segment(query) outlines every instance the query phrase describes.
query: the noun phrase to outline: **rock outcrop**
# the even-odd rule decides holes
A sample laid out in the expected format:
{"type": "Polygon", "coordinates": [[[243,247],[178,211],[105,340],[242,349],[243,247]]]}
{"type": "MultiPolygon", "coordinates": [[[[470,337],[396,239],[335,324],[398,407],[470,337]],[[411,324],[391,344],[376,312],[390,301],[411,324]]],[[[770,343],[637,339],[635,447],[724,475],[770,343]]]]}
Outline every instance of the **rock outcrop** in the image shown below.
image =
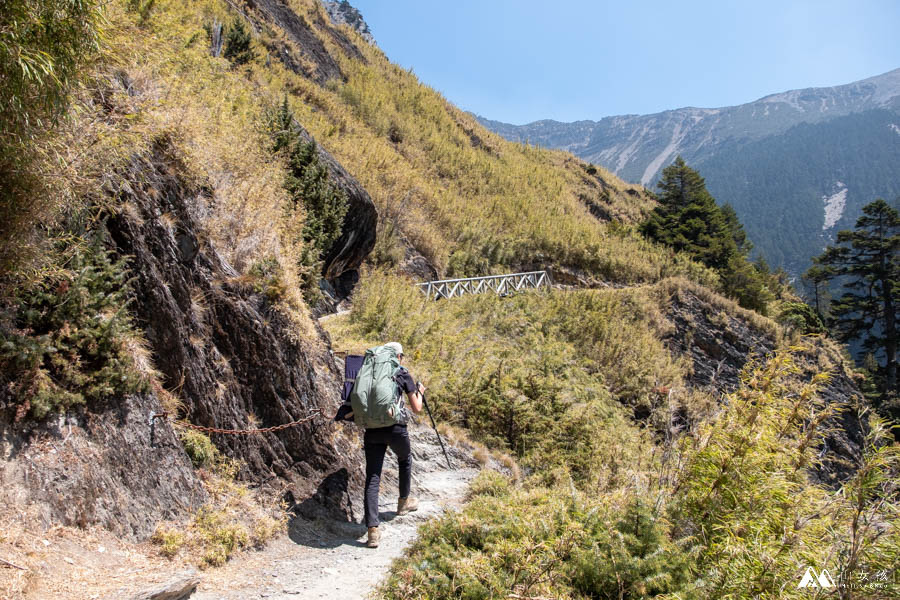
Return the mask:
{"type": "MultiPolygon", "coordinates": [[[[248,16],[257,23],[258,28],[264,22],[275,26],[286,35],[291,44],[276,41],[271,48],[288,69],[312,79],[321,85],[330,79],[343,79],[343,75],[337,62],[310,26],[308,22],[281,0],[243,0],[251,12],[248,16]],[[304,65],[307,60],[313,65],[312,70],[308,70],[304,65]],[[297,59],[298,51],[306,61],[297,59]]],[[[344,53],[354,58],[362,59],[362,54],[341,32],[327,26],[323,28],[344,53]]]]}
{"type": "Polygon", "coordinates": [[[367,24],[358,9],[354,7],[346,0],[338,1],[322,1],[332,22],[338,25],[347,25],[358,32],[362,38],[371,44],[375,44],[375,40],[367,24]]]}
{"type": "MultiPolygon", "coordinates": [[[[113,241],[121,253],[133,257],[136,320],[144,329],[156,365],[168,389],[175,390],[184,405],[184,416],[194,424],[229,429],[268,427],[299,419],[317,410],[329,414],[339,402],[340,378],[324,338],[299,339],[296,324],[243,281],[203,236],[198,217],[210,200],[205,189],[183,177],[184,169],[170,144],[165,139],[157,141],[151,154],[133,158],[114,193],[123,209],[107,224],[113,241]]],[[[337,430],[326,415],[302,425],[272,433],[239,436],[211,433],[211,440],[228,455],[243,462],[240,478],[282,489],[286,485],[293,497],[301,500],[316,494],[320,484],[336,472],[346,472],[343,489],[329,488],[321,501],[349,516],[353,513],[346,493],[349,486],[358,486],[360,460],[354,432],[337,430]]]]}
{"type": "MultiPolygon", "coordinates": [[[[710,302],[687,290],[681,290],[673,295],[669,304],[667,317],[675,327],[667,342],[672,353],[690,356],[693,369],[687,383],[693,387],[707,389],[718,394],[726,394],[738,388],[741,382],[741,372],[750,360],[761,361],[776,350],[777,344],[774,334],[715,306],[710,302]]],[[[854,472],[861,459],[865,427],[853,408],[862,394],[857,384],[846,372],[839,351],[821,339],[811,338],[807,343],[810,347],[808,353],[799,355],[800,379],[807,383],[817,372],[825,370],[831,374],[829,381],[820,388],[818,394],[826,406],[837,405],[844,407],[838,415],[827,422],[830,431],[820,442],[821,463],[810,474],[819,482],[836,488],[854,472]],[[829,363],[825,367],[820,362],[829,363]]]]}
{"type": "Polygon", "coordinates": [[[200,578],[196,572],[191,570],[182,574],[163,584],[147,590],[131,597],[130,600],[187,600],[197,589],[200,583],[200,578]]]}
{"type": "Polygon", "coordinates": [[[17,427],[7,420],[0,420],[0,481],[0,502],[7,506],[14,506],[46,528],[55,525],[104,527],[125,538],[144,538],[152,533],[158,521],[176,518],[201,504],[207,497],[179,440],[169,426],[150,426],[150,416],[162,410],[156,395],[147,394],[112,399],[104,406],[78,407],[64,416],[17,427]]]}
{"type": "MultiPolygon", "coordinates": [[[[170,141],[162,137],[147,154],[136,156],[108,181],[118,209],[106,222],[110,245],[131,261],[134,296],[131,306],[136,324],[144,330],[162,386],[177,396],[183,405],[182,417],[197,425],[228,429],[262,428],[290,422],[320,411],[321,415],[302,425],[276,432],[251,435],[209,434],[215,446],[242,464],[239,477],[311,510],[354,517],[360,513],[353,502],[363,481],[357,429],[334,426],[329,416],[338,404],[341,378],[320,328],[312,337],[298,333],[298,322],[274,307],[217,253],[202,231],[201,218],[211,202],[207,188],[189,177],[170,141]]],[[[163,411],[158,392],[109,400],[70,411],[65,417],[17,426],[7,410],[0,422],[1,471],[3,483],[0,499],[10,505],[26,507],[44,525],[101,526],[133,540],[148,537],[160,520],[177,520],[206,501],[205,491],[169,421],[151,417],[163,411]]],[[[329,266],[337,274],[357,268],[374,241],[374,207],[363,189],[325,152],[326,163],[357,202],[355,213],[366,225],[349,234],[329,266]]]]}
{"type": "Polygon", "coordinates": [[[343,190],[350,204],[343,223],[341,236],[336,240],[324,258],[322,276],[333,286],[340,298],[346,298],[358,279],[357,269],[375,246],[378,215],[377,210],[368,193],[354,177],[295,120],[294,126],[301,138],[308,143],[315,143],[321,164],[327,167],[330,182],[343,190]]]}
{"type": "Polygon", "coordinates": [[[748,360],[761,359],[775,350],[776,340],[772,333],[754,327],[745,320],[739,319],[728,311],[721,310],[689,291],[680,291],[673,296],[669,304],[667,316],[674,326],[674,333],[666,340],[673,353],[690,356],[693,369],[689,382],[692,387],[708,388],[727,393],[739,387],[741,372],[748,360]]]}

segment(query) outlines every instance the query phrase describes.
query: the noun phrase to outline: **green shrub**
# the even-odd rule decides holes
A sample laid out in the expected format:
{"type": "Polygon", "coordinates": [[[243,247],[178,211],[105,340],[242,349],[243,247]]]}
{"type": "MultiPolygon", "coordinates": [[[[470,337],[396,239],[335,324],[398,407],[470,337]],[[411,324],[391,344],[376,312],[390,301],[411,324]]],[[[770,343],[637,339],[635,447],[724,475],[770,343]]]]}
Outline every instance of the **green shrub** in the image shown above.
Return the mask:
{"type": "Polygon", "coordinates": [[[283,298],[287,295],[287,288],[282,273],[281,267],[277,260],[273,256],[256,262],[249,269],[248,274],[254,278],[253,289],[256,293],[263,294],[271,304],[283,298]]]}
{"type": "Polygon", "coordinates": [[[252,48],[252,37],[249,31],[245,27],[241,20],[237,19],[230,26],[225,35],[223,56],[237,66],[243,65],[252,61],[255,57],[255,53],[252,48]]]}
{"type": "Polygon", "coordinates": [[[809,305],[801,302],[786,302],[782,305],[782,309],[777,318],[778,322],[787,328],[795,330],[805,335],[812,334],[820,334],[825,332],[825,327],[821,319],[809,305]]]}
{"type": "Polygon", "coordinates": [[[186,452],[191,460],[194,468],[209,468],[214,466],[221,460],[222,456],[218,449],[215,447],[209,437],[203,433],[192,429],[181,429],[178,433],[186,452]]]}
{"type": "MultiPolygon", "coordinates": [[[[876,419],[871,422],[869,438],[856,474],[837,495],[811,482],[808,473],[819,461],[819,440],[827,428],[826,423],[845,407],[825,406],[816,394],[818,386],[828,379],[826,374],[815,375],[808,384],[798,383],[799,370],[791,353],[781,352],[765,364],[746,370],[742,387],[728,398],[723,411],[694,434],[681,439],[672,458],[682,466],[674,487],[676,491],[669,506],[677,536],[693,540],[698,549],[694,569],[697,580],[696,591],[705,598],[756,597],[806,598],[808,591],[796,588],[806,566],[815,565],[851,580],[856,572],[878,572],[900,551],[900,532],[896,526],[896,480],[900,467],[898,447],[885,444],[888,430],[876,419]]],[[[873,593],[864,597],[888,597],[873,593]]]]}
{"type": "Polygon", "coordinates": [[[645,598],[678,591],[690,581],[691,557],[669,539],[668,524],[653,513],[643,500],[637,498],[632,500],[612,527],[588,514],[582,524],[589,532],[592,542],[573,549],[571,572],[572,587],[591,598],[645,598]]]}
{"type": "Polygon", "coordinates": [[[658,518],[641,502],[635,501],[621,510],[610,504],[564,488],[548,489],[539,487],[512,491],[494,488],[494,493],[477,495],[461,513],[451,513],[422,527],[419,538],[403,558],[396,562],[390,577],[380,590],[382,597],[391,599],[442,598],[484,599],[509,597],[598,598],[641,598],[664,593],[676,593],[689,582],[690,558],[669,540],[666,522],[658,518]]]}
{"type": "MultiPolygon", "coordinates": [[[[468,506],[423,526],[419,539],[395,565],[380,595],[390,599],[533,597],[574,598],[808,598],[811,591],[797,588],[807,566],[830,570],[843,597],[895,598],[894,584],[873,585],[873,575],[892,574],[900,548],[897,499],[900,449],[889,441],[889,428],[877,418],[871,419],[859,469],[837,494],[811,482],[807,472],[817,463],[817,443],[838,407],[824,407],[814,394],[824,375],[802,385],[790,351],[746,371],[742,388],[730,395],[718,416],[677,440],[673,445],[657,448],[653,457],[633,455],[635,443],[611,443],[612,430],[626,425],[598,421],[584,425],[613,450],[587,459],[606,466],[612,454],[621,454],[619,464],[608,465],[606,486],[599,479],[577,487],[565,468],[537,472],[520,489],[503,485],[496,475],[478,477],[468,506]]],[[[547,445],[564,443],[565,434],[547,445]]]]}
{"type": "Polygon", "coordinates": [[[483,496],[503,496],[509,493],[510,487],[510,482],[509,478],[495,471],[486,469],[481,471],[475,479],[470,484],[468,492],[470,497],[483,496]]]}
{"type": "Polygon", "coordinates": [[[13,323],[0,324],[0,364],[5,382],[11,386],[23,413],[29,408],[33,417],[42,418],[52,411],[63,411],[77,404],[148,390],[147,377],[137,370],[129,343],[137,344],[137,334],[127,310],[129,282],[124,259],[117,260],[97,242],[91,245],[75,245],[64,268],[50,273],[38,282],[16,291],[13,323]]]}
{"type": "Polygon", "coordinates": [[[156,530],[149,540],[160,547],[160,553],[167,558],[172,558],[177,555],[186,542],[184,533],[173,527],[161,525],[156,530]]]}
{"type": "Polygon", "coordinates": [[[338,187],[330,183],[327,168],[321,163],[315,142],[305,142],[298,140],[292,147],[289,158],[289,172],[286,182],[286,188],[290,194],[295,207],[302,206],[305,211],[304,238],[313,256],[318,260],[328,251],[340,235],[344,217],[348,209],[346,194],[338,187]]]}
{"type": "Polygon", "coordinates": [[[203,553],[201,559],[201,566],[221,566],[238,550],[248,547],[250,543],[250,535],[245,526],[237,521],[224,510],[218,510],[207,507],[202,507],[195,516],[192,526],[196,534],[202,541],[203,553]]]}

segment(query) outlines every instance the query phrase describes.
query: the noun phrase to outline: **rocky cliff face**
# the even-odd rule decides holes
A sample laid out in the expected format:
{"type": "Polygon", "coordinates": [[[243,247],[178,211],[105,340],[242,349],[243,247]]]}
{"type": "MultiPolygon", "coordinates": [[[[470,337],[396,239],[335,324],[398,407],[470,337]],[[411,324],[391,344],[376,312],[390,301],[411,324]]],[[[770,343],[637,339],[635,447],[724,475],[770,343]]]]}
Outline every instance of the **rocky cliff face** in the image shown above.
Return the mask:
{"type": "MultiPolygon", "coordinates": [[[[683,290],[674,293],[668,306],[667,317],[674,327],[667,341],[670,349],[675,355],[689,356],[693,369],[687,383],[692,387],[709,390],[718,396],[735,391],[740,386],[742,369],[751,361],[760,361],[775,351],[778,343],[773,333],[719,309],[710,302],[690,291],[683,290]]],[[[854,472],[861,459],[865,426],[855,411],[855,406],[863,397],[857,384],[847,373],[839,351],[823,339],[811,338],[806,343],[810,349],[801,355],[798,378],[804,382],[809,381],[817,372],[828,371],[832,378],[819,389],[819,396],[825,405],[838,405],[846,407],[827,424],[831,429],[819,444],[823,463],[811,473],[819,482],[836,488],[854,472]]]]}
{"type": "MultiPolygon", "coordinates": [[[[330,79],[342,79],[343,75],[337,62],[311,28],[307,20],[301,17],[282,0],[243,0],[247,9],[246,15],[257,28],[273,25],[284,34],[286,41],[273,42],[270,48],[289,69],[312,79],[321,85],[330,79]],[[314,65],[310,70],[308,64],[314,65]]],[[[362,60],[362,55],[341,31],[318,22],[321,30],[325,31],[347,56],[362,60]]]]}
{"type": "Polygon", "coordinates": [[[142,538],[150,535],[160,520],[175,519],[204,503],[205,493],[180,442],[168,425],[150,426],[150,416],[162,410],[158,398],[151,394],[112,399],[104,406],[92,406],[37,424],[18,426],[0,418],[0,481],[0,502],[7,506],[17,507],[24,519],[35,520],[44,528],[56,525],[85,527],[100,526],[126,538],[142,538]]]}
{"type": "Polygon", "coordinates": [[[674,331],[667,341],[670,349],[676,354],[689,356],[693,369],[688,382],[692,387],[711,389],[723,393],[731,392],[739,386],[741,370],[749,360],[763,358],[775,350],[776,342],[771,332],[756,328],[749,323],[717,308],[710,302],[689,291],[678,291],[669,302],[667,318],[674,324],[674,331]]]}
{"type": "MultiPolygon", "coordinates": [[[[251,435],[209,434],[216,447],[242,464],[238,477],[299,505],[308,513],[325,511],[349,518],[356,516],[362,474],[357,429],[334,426],[329,417],[339,403],[341,381],[324,332],[301,334],[297,320],[269,303],[219,255],[204,233],[202,222],[213,200],[203,183],[190,179],[171,143],[164,137],[109,178],[109,191],[119,208],[106,223],[111,247],[130,258],[134,294],[131,309],[148,342],[161,385],[181,400],[184,418],[193,424],[226,429],[263,428],[290,422],[321,411],[313,421],[277,432],[251,435]]],[[[170,422],[152,417],[163,410],[157,393],[108,400],[38,424],[19,426],[0,418],[3,487],[0,498],[11,505],[25,506],[45,525],[101,526],[127,537],[146,538],[161,519],[177,519],[204,503],[205,492],[170,422]]],[[[342,246],[343,256],[328,263],[335,273],[359,264],[367,252],[358,245],[367,233],[358,231],[342,246]]]]}
{"type": "MultiPolygon", "coordinates": [[[[189,175],[172,143],[164,136],[107,177],[107,191],[117,209],[107,220],[108,245],[130,260],[134,293],[130,309],[146,338],[161,385],[184,404],[179,416],[197,425],[228,429],[264,428],[300,419],[319,410],[325,414],[301,426],[270,433],[238,436],[213,433],[209,437],[219,449],[242,464],[238,477],[299,505],[306,514],[327,511],[349,517],[358,516],[358,492],[363,476],[356,428],[334,426],[328,417],[338,404],[342,378],[331,355],[326,334],[310,323],[275,307],[217,252],[202,223],[214,211],[212,187],[189,175]]],[[[3,487],[0,498],[9,505],[26,506],[45,525],[99,525],[128,537],[145,538],[160,520],[175,520],[204,503],[206,494],[170,422],[150,417],[163,411],[159,392],[114,399],[36,424],[14,425],[8,410],[0,420],[3,487]]],[[[361,60],[362,56],[345,34],[325,22],[324,11],[310,13],[322,23],[311,23],[282,0],[247,0],[233,5],[259,32],[268,27],[285,35],[259,36],[288,67],[319,83],[342,77],[334,49],[361,60]]],[[[366,190],[321,145],[316,147],[332,181],[345,192],[350,204],[341,235],[324,259],[322,277],[338,299],[348,296],[358,278],[357,269],[374,246],[377,211],[366,190]]],[[[315,141],[299,124],[294,124],[304,139],[315,141]]]]}
{"type": "MultiPolygon", "coordinates": [[[[342,380],[335,367],[325,339],[300,339],[296,323],[243,282],[203,236],[200,219],[211,200],[203,189],[184,179],[180,160],[162,139],[149,156],[135,157],[114,193],[124,208],[108,224],[115,246],[124,254],[133,256],[135,297],[134,310],[152,348],[154,361],[168,388],[177,391],[185,406],[185,417],[194,424],[230,429],[267,427],[297,420],[317,410],[329,414],[339,402],[338,391],[342,380]]],[[[342,491],[329,491],[327,501],[348,515],[352,512],[347,487],[358,482],[360,464],[355,439],[344,430],[335,430],[327,415],[300,426],[273,433],[244,436],[210,434],[213,442],[230,456],[244,462],[240,477],[260,484],[271,482],[288,485],[294,498],[303,499],[315,494],[321,482],[339,477],[343,483],[342,491]]]]}
{"type": "Polygon", "coordinates": [[[354,7],[346,0],[338,1],[322,1],[332,22],[338,25],[347,25],[357,31],[365,40],[371,44],[375,44],[375,40],[367,24],[358,9],[354,7]]]}

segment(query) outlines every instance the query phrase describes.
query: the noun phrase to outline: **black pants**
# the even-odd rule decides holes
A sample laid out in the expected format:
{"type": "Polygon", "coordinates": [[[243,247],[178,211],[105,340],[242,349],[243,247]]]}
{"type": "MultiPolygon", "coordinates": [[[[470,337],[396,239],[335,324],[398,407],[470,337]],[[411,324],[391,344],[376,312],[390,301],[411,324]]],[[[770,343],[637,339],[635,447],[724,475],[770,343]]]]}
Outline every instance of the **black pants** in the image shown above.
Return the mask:
{"type": "Polygon", "coordinates": [[[396,454],[399,466],[399,497],[406,497],[410,494],[412,457],[407,427],[403,425],[394,425],[389,427],[370,429],[366,429],[364,437],[364,448],[366,460],[366,478],[364,504],[365,519],[367,527],[375,527],[379,526],[378,501],[380,481],[385,453],[388,446],[396,454]]]}

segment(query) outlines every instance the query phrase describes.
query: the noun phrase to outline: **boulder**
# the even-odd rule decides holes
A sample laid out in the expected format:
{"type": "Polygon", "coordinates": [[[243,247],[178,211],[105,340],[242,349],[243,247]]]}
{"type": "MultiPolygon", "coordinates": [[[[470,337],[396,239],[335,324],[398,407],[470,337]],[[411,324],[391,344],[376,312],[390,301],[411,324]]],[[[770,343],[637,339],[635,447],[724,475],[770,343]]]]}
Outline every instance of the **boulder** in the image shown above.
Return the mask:
{"type": "Polygon", "coordinates": [[[195,570],[189,570],[165,583],[149,589],[132,596],[129,600],[187,600],[196,590],[200,583],[200,579],[195,570]]]}

